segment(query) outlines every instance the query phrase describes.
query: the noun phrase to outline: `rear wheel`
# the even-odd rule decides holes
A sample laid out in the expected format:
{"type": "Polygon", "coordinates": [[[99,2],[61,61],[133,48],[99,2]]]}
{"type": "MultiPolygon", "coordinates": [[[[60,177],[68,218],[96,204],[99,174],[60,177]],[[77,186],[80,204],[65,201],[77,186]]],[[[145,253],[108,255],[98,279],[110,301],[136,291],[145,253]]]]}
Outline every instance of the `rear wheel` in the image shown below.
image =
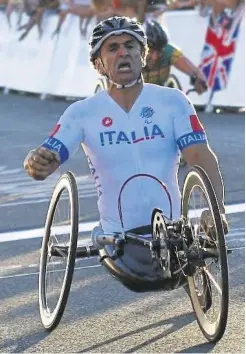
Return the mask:
{"type": "Polygon", "coordinates": [[[229,300],[229,286],[228,277],[227,250],[225,244],[224,232],[217,201],[211,182],[205,172],[200,168],[197,167],[188,173],[184,183],[182,203],[182,215],[191,226],[193,242],[191,246],[193,250],[200,258],[199,265],[195,265],[194,274],[188,277],[189,293],[194,311],[196,315],[198,323],[204,335],[209,341],[214,342],[220,340],[224,333],[227,323],[229,300]],[[213,232],[212,237],[204,233],[208,226],[206,223],[210,222],[213,232]],[[204,249],[210,250],[210,255],[205,257],[204,249]]]}
{"type": "Polygon", "coordinates": [[[174,74],[170,74],[167,79],[165,85],[166,87],[175,88],[181,90],[182,90],[182,88],[180,84],[178,79],[177,78],[174,74]]]}
{"type": "Polygon", "coordinates": [[[78,233],[78,218],[79,212],[78,195],[76,183],[74,175],[70,172],[67,172],[61,176],[56,185],[50,203],[46,220],[44,236],[41,251],[39,277],[39,307],[42,324],[49,331],[53,330],[59,323],[62,317],[68,298],[72,281],[76,256],[78,233]]]}

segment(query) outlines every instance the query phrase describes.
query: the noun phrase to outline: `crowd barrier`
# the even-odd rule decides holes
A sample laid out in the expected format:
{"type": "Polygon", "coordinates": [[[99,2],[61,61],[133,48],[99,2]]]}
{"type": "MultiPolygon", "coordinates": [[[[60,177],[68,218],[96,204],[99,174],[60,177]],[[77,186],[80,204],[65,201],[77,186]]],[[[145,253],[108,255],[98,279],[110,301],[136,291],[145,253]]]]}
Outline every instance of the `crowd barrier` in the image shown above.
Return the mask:
{"type": "MultiPolygon", "coordinates": [[[[79,30],[79,17],[68,15],[60,33],[59,37],[52,38],[52,34],[56,27],[58,19],[57,14],[49,14],[45,15],[43,24],[44,32],[40,40],[36,26],[23,41],[19,41],[20,33],[16,28],[17,19],[14,14],[12,19],[13,27],[9,29],[4,12],[0,10],[0,87],[40,94],[42,96],[48,95],[76,97],[86,97],[94,93],[98,76],[89,62],[88,57],[89,48],[88,43],[88,38],[81,38],[79,30]]],[[[204,39],[207,27],[208,18],[200,17],[196,11],[175,11],[162,15],[160,22],[167,27],[171,41],[181,48],[185,55],[198,66],[201,53],[204,43],[204,39]]],[[[227,89],[215,94],[212,104],[222,106],[244,106],[245,96],[244,80],[245,68],[245,25],[243,19],[237,45],[237,48],[227,89]]],[[[174,69],[171,70],[177,77],[184,92],[189,88],[189,81],[187,76],[174,69]]],[[[209,92],[200,96],[194,93],[191,97],[195,104],[207,104],[209,92]]],[[[88,28],[88,37],[95,23],[93,18],[88,28]]],[[[24,24],[28,19],[27,17],[23,19],[24,24]]]]}

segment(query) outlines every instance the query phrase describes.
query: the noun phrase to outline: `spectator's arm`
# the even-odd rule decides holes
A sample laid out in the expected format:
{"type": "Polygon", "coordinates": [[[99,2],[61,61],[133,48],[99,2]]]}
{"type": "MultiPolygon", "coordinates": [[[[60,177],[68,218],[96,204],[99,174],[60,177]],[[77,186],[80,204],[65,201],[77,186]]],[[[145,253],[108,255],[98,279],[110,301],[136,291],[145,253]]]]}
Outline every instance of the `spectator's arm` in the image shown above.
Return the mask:
{"type": "Polygon", "coordinates": [[[169,10],[169,8],[165,5],[163,5],[162,8],[161,8],[157,10],[152,13],[153,17],[156,18],[160,16],[165,12],[169,10]]]}
{"type": "Polygon", "coordinates": [[[199,69],[186,57],[184,55],[177,58],[177,59],[173,64],[177,69],[181,71],[190,76],[194,74],[199,78],[206,81],[203,75],[199,69]]]}
{"type": "Polygon", "coordinates": [[[197,4],[197,0],[187,0],[185,1],[175,0],[171,2],[168,5],[168,9],[171,10],[186,8],[195,7],[197,4]]]}
{"type": "Polygon", "coordinates": [[[59,1],[57,0],[53,0],[51,1],[50,1],[48,5],[45,7],[49,8],[54,9],[52,8],[57,8],[59,5],[59,1]]]}
{"type": "Polygon", "coordinates": [[[234,9],[235,8],[242,2],[244,1],[238,0],[215,0],[215,4],[216,3],[219,5],[221,5],[225,7],[226,8],[234,9]]]}
{"type": "Polygon", "coordinates": [[[137,18],[140,23],[143,23],[145,18],[145,14],[147,11],[147,7],[148,3],[147,0],[138,0],[136,3],[136,8],[137,18]]]}

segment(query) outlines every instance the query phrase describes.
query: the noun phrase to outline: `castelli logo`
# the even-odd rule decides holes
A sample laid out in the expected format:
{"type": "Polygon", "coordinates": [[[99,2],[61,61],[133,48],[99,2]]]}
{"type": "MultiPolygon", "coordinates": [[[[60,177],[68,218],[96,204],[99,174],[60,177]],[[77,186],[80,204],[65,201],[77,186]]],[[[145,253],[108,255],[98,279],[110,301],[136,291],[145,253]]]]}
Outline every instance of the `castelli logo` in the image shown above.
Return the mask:
{"type": "Polygon", "coordinates": [[[103,118],[102,122],[103,126],[108,127],[110,127],[113,123],[113,122],[112,118],[108,117],[104,117],[106,118],[103,118]]]}

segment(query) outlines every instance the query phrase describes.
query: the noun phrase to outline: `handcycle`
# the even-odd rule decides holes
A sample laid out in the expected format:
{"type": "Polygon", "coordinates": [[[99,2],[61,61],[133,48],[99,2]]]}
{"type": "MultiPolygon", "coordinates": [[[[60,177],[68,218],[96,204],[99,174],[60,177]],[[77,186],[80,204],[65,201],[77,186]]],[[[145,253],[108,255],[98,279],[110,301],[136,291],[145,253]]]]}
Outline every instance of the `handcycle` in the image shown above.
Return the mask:
{"type": "Polygon", "coordinates": [[[127,288],[134,292],[168,291],[184,286],[188,292],[199,327],[209,342],[218,342],[222,337],[226,328],[229,302],[229,289],[227,255],[231,251],[226,248],[223,227],[216,197],[213,187],[204,170],[195,165],[188,173],[185,179],[182,192],[181,213],[180,219],[173,221],[172,208],[172,200],[165,184],[154,176],[147,174],[140,174],[129,177],[122,186],[118,198],[118,209],[122,232],[106,233],[97,225],[91,232],[91,242],[85,245],[77,245],[79,233],[79,201],[76,180],[72,172],[68,171],[60,177],[54,189],[48,209],[41,250],[39,276],[39,307],[42,324],[46,330],[51,331],[59,324],[66,306],[72,281],[76,259],[99,256],[99,262],[108,270],[110,274],[127,288]],[[136,178],[149,178],[159,184],[169,202],[170,210],[168,218],[159,207],[152,210],[151,224],[130,230],[125,230],[121,204],[122,194],[127,185],[136,178]],[[67,224],[62,226],[54,223],[57,212],[59,215],[59,203],[68,199],[69,210],[67,224]],[[213,222],[213,236],[207,236],[202,217],[207,211],[212,218],[213,222]],[[60,285],[56,288],[58,295],[54,297],[54,291],[49,291],[53,284],[51,279],[56,273],[63,274],[60,285]],[[59,242],[59,235],[64,236],[64,232],[68,232],[66,237],[59,242]],[[56,269],[50,269],[55,263],[56,269]],[[219,309],[214,311],[217,304],[219,309]],[[217,275],[212,274],[214,269],[217,275]],[[68,197],[63,197],[66,192],[68,197]]]}

